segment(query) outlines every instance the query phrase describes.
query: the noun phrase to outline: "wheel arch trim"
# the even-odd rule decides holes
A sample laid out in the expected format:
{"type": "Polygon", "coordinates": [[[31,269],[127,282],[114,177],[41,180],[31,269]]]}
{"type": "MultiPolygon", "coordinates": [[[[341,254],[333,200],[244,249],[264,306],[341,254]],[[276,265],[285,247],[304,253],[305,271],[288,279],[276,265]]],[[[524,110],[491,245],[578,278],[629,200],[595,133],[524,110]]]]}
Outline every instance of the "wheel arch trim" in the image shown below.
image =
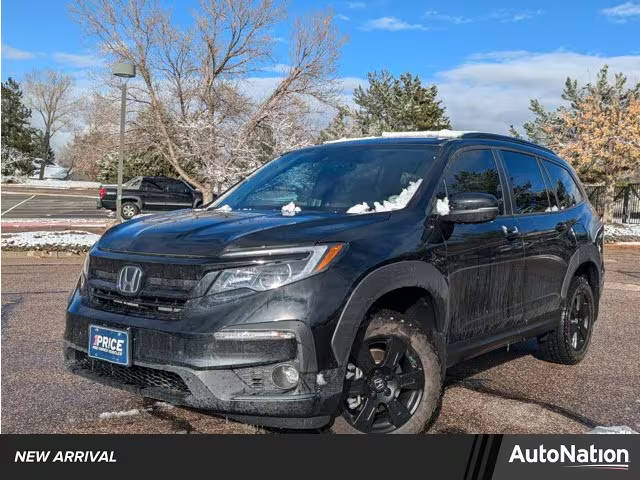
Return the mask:
{"type": "Polygon", "coordinates": [[[425,290],[432,296],[436,318],[436,327],[439,332],[444,332],[446,328],[446,320],[448,316],[448,283],[446,277],[432,265],[421,261],[413,260],[406,260],[397,262],[379,267],[368,274],[359,282],[350,295],[342,311],[331,339],[331,346],[334,357],[339,365],[345,365],[352,346],[359,328],[371,306],[384,295],[398,289],[410,287],[417,287],[425,290]]]}
{"type": "Polygon", "coordinates": [[[599,292],[595,292],[598,298],[600,297],[602,292],[600,290],[603,282],[601,264],[601,255],[596,245],[590,244],[582,246],[574,252],[569,261],[566,273],[562,284],[561,297],[563,303],[566,299],[569,287],[574,276],[578,269],[583,265],[587,263],[592,263],[595,265],[598,277],[597,287],[599,292]]]}

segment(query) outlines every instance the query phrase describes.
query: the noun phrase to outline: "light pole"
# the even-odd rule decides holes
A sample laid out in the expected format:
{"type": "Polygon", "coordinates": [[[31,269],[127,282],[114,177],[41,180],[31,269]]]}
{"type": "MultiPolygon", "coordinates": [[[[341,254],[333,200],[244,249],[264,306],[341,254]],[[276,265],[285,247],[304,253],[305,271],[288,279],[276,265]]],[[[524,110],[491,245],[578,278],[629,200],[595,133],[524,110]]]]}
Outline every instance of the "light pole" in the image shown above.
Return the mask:
{"type": "Polygon", "coordinates": [[[135,77],[136,73],[136,69],[135,65],[126,63],[119,63],[114,66],[113,75],[117,76],[122,78],[121,87],[121,107],[120,130],[120,147],[117,177],[117,190],[116,209],[118,222],[122,222],[122,214],[121,210],[122,196],[122,182],[123,172],[124,150],[125,116],[126,118],[126,103],[127,79],[135,77]]]}

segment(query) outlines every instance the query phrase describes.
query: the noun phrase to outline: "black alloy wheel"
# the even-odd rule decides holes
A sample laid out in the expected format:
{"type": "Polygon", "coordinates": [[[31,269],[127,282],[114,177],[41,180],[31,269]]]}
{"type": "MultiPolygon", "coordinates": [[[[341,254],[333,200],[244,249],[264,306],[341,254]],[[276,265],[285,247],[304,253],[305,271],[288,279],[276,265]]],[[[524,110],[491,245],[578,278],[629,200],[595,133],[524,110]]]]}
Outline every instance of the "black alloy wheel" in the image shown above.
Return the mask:
{"type": "Polygon", "coordinates": [[[574,295],[569,313],[569,334],[571,347],[575,351],[580,352],[584,349],[590,337],[593,315],[592,295],[587,295],[582,289],[578,289],[574,295]]]}
{"type": "Polygon", "coordinates": [[[573,278],[568,290],[565,304],[560,313],[557,326],[554,330],[538,338],[540,349],[541,357],[553,362],[569,365],[574,365],[582,361],[588,350],[597,316],[597,301],[593,289],[586,278],[582,276],[573,278]]]}
{"type": "Polygon", "coordinates": [[[425,380],[423,368],[418,355],[404,339],[398,336],[388,335],[368,338],[363,341],[354,364],[362,373],[359,379],[354,378],[347,383],[348,392],[346,396],[353,403],[345,407],[344,417],[351,426],[362,433],[388,433],[399,428],[408,422],[416,411],[424,392],[425,380]]]}

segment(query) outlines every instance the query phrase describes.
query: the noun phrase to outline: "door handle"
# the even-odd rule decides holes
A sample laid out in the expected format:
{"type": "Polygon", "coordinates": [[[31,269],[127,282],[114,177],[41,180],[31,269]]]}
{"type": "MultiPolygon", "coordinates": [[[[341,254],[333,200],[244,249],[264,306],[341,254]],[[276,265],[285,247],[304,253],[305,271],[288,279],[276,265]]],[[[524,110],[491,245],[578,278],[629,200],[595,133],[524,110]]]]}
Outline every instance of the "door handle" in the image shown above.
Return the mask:
{"type": "Polygon", "coordinates": [[[514,226],[509,228],[503,225],[501,228],[504,234],[508,239],[512,239],[517,237],[521,234],[520,233],[518,229],[517,226],[514,226]]]}

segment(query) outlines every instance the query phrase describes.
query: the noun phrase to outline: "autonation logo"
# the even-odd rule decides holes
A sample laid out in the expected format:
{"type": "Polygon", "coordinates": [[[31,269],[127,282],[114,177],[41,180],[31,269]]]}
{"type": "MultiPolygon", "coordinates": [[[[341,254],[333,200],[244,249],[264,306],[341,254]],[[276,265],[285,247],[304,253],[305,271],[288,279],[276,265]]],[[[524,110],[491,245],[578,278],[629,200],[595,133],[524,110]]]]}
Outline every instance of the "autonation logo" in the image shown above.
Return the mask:
{"type": "Polygon", "coordinates": [[[520,445],[515,444],[508,463],[520,463],[535,464],[540,463],[561,464],[562,466],[574,468],[585,468],[615,470],[629,470],[630,463],[629,458],[629,453],[627,449],[608,449],[598,448],[591,444],[588,448],[578,448],[574,445],[560,445],[559,448],[545,448],[544,444],[534,448],[526,448],[523,450],[520,445]]]}

